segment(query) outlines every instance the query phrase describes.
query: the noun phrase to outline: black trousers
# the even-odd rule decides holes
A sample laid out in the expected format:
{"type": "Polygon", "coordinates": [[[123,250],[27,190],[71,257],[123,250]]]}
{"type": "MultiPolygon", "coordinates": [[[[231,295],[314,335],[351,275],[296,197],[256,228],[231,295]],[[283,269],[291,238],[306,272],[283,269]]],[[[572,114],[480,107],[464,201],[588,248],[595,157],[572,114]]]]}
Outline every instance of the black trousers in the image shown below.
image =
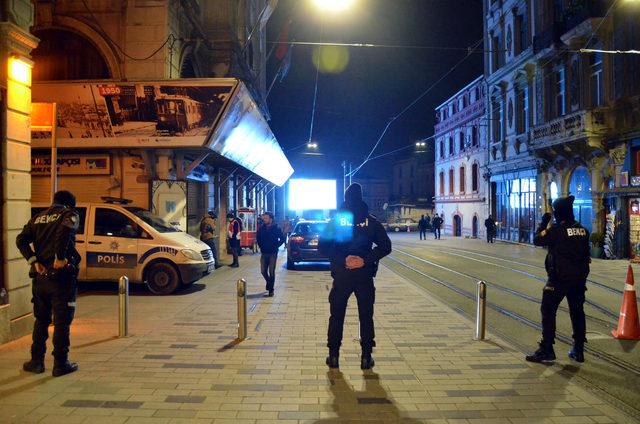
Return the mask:
{"type": "Polygon", "coordinates": [[[275,253],[262,253],[260,261],[261,267],[261,272],[266,282],[266,290],[270,291],[274,290],[275,276],[275,270],[277,259],[277,252],[275,253]]]}
{"type": "Polygon", "coordinates": [[[420,231],[420,240],[425,239],[426,241],[426,233],[427,233],[426,229],[422,229],[418,230],[420,231]]]}
{"type": "Polygon", "coordinates": [[[233,265],[239,264],[238,259],[240,248],[240,240],[238,239],[229,239],[229,241],[231,253],[233,257],[233,265]]]}
{"type": "Polygon", "coordinates": [[[355,293],[358,305],[358,309],[360,326],[360,341],[363,353],[371,353],[375,343],[374,321],[373,320],[375,297],[375,288],[373,278],[349,280],[343,277],[339,278],[334,278],[332,289],[329,294],[330,312],[328,331],[328,346],[331,351],[338,351],[341,345],[343,334],[343,327],[348,301],[352,293],[355,293]]]}
{"type": "Polygon", "coordinates": [[[65,362],[68,358],[70,339],[70,326],[74,317],[76,306],[77,284],[76,278],[69,278],[65,280],[60,280],[38,275],[33,281],[32,290],[35,320],[32,337],[33,341],[31,349],[32,360],[43,362],[46,351],[46,341],[48,337],[48,328],[53,319],[54,328],[53,337],[53,355],[56,362],[65,362]]]}
{"type": "Polygon", "coordinates": [[[494,231],[490,230],[487,230],[487,242],[489,243],[493,243],[494,241],[495,235],[494,231]]]}
{"type": "Polygon", "coordinates": [[[583,307],[585,302],[586,282],[582,283],[569,285],[558,285],[555,287],[544,286],[541,306],[542,324],[542,342],[546,344],[551,344],[554,342],[556,330],[556,318],[557,310],[562,300],[566,297],[568,302],[571,321],[572,323],[574,343],[581,344],[586,340],[586,321],[583,307]]]}
{"type": "Polygon", "coordinates": [[[213,238],[209,238],[211,239],[204,240],[204,243],[208,245],[210,248],[212,252],[212,256],[215,262],[215,266],[219,266],[219,263],[217,249],[215,243],[215,239],[213,238]]]}
{"type": "Polygon", "coordinates": [[[441,230],[438,226],[436,229],[435,227],[433,231],[434,233],[435,239],[440,239],[441,235],[441,230]]]}

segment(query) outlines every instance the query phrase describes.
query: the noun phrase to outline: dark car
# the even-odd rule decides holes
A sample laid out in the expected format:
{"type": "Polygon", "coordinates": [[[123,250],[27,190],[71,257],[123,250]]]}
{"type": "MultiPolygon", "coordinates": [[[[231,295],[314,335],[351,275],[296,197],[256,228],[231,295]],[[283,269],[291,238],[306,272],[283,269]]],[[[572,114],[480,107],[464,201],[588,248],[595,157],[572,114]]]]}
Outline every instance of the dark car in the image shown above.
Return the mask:
{"type": "Polygon", "coordinates": [[[326,221],[302,221],[297,223],[288,240],[287,251],[287,269],[295,269],[295,264],[299,262],[329,262],[329,258],[325,255],[320,253],[318,248],[320,235],[324,232],[328,224],[326,221]]]}

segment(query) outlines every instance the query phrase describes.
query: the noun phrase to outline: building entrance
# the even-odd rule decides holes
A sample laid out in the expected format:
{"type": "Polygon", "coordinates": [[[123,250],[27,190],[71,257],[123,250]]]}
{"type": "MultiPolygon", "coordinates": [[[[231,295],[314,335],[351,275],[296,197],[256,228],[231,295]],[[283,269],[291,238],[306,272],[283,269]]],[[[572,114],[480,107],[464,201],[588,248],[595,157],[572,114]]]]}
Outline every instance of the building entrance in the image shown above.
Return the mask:
{"type": "Polygon", "coordinates": [[[461,218],[459,215],[455,215],[453,221],[453,235],[457,237],[460,237],[462,232],[462,227],[461,218]]]}
{"type": "Polygon", "coordinates": [[[592,231],[592,206],[591,183],[591,179],[588,170],[585,168],[580,166],[575,169],[571,177],[569,188],[569,194],[575,196],[574,204],[573,206],[575,218],[584,227],[590,232],[592,231]]]}

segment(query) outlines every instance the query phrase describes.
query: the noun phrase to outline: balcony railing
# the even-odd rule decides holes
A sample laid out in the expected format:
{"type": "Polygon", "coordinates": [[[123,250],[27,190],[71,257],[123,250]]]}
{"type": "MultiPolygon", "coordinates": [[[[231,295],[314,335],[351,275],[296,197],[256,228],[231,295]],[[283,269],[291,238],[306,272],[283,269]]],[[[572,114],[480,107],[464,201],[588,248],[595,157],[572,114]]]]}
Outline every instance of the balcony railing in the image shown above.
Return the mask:
{"type": "Polygon", "coordinates": [[[600,139],[608,129],[605,111],[601,109],[596,110],[582,110],[569,115],[563,116],[542,125],[537,126],[533,128],[531,141],[533,148],[541,148],[589,137],[593,137],[600,139]]]}

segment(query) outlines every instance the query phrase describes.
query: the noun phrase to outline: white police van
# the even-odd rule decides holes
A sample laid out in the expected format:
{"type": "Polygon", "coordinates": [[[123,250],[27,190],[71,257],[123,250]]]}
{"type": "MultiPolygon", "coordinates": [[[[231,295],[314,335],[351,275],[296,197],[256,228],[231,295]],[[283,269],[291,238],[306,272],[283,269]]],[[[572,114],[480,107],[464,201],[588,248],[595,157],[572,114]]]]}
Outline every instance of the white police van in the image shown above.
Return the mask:
{"type": "MultiPolygon", "coordinates": [[[[194,237],[177,229],[160,218],[141,208],[125,206],[130,202],[125,199],[105,198],[106,203],[78,203],[76,209],[80,216],[79,229],[76,236],[76,247],[82,258],[78,279],[82,281],[95,281],[116,280],[125,274],[133,283],[146,283],[152,292],[159,294],[171,294],[181,286],[189,285],[212,272],[215,266],[211,250],[206,244],[194,237]]],[[[32,217],[48,208],[50,205],[32,204],[32,217]]]]}

